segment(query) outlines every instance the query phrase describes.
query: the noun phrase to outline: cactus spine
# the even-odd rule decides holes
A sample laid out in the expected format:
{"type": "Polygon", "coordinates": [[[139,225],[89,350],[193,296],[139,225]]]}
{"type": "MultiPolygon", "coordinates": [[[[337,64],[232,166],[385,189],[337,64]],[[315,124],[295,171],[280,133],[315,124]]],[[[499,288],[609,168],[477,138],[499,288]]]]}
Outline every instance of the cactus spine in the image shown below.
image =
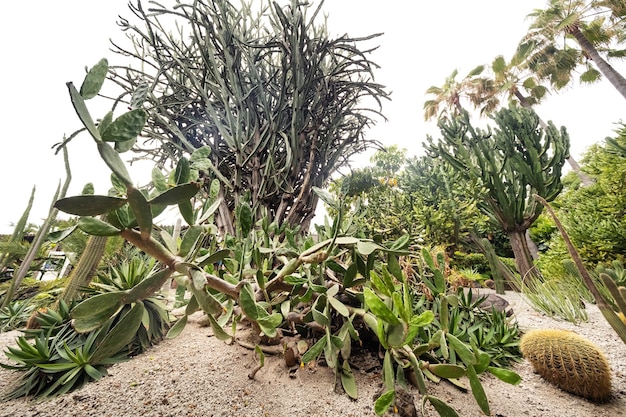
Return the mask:
{"type": "Polygon", "coordinates": [[[535,370],[546,380],[566,391],[593,401],[599,402],[606,401],[611,395],[611,377],[609,365],[602,351],[591,342],[575,333],[566,330],[538,329],[527,333],[521,338],[520,349],[524,357],[531,362],[535,370]]]}

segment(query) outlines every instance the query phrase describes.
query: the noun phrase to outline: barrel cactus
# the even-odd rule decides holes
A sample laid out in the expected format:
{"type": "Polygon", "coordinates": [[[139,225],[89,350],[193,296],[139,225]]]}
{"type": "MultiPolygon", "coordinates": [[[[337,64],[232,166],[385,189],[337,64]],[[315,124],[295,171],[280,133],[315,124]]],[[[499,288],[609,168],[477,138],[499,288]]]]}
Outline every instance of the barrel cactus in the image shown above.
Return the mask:
{"type": "Polygon", "coordinates": [[[588,340],[571,331],[551,329],[539,329],[530,331],[522,337],[520,347],[523,356],[531,362],[535,370],[545,379],[563,390],[596,402],[606,401],[611,395],[611,377],[609,365],[602,351],[588,340]]]}

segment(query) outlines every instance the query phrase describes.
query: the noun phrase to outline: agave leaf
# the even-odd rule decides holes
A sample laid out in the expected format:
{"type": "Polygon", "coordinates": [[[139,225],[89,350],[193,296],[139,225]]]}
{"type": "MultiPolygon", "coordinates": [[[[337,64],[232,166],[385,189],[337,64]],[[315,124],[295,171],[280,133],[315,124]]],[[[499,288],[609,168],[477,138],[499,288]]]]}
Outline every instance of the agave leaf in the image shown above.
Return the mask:
{"type": "Polygon", "coordinates": [[[96,364],[117,354],[129,343],[135,335],[142,321],[144,310],[144,304],[139,301],[126,313],[108,333],[94,352],[89,363],[96,364]]]}

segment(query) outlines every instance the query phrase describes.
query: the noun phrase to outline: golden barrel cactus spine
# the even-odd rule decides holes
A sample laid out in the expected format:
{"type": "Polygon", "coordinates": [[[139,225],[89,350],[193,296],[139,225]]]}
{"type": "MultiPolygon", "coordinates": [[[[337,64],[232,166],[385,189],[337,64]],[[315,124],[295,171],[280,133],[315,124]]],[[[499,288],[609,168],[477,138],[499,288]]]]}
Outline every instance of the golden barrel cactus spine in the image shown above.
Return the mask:
{"type": "Polygon", "coordinates": [[[588,340],[571,331],[550,329],[540,329],[530,331],[523,336],[521,340],[520,348],[524,357],[531,362],[535,370],[546,380],[566,391],[599,403],[605,401],[611,396],[611,377],[609,365],[602,351],[588,340]]]}

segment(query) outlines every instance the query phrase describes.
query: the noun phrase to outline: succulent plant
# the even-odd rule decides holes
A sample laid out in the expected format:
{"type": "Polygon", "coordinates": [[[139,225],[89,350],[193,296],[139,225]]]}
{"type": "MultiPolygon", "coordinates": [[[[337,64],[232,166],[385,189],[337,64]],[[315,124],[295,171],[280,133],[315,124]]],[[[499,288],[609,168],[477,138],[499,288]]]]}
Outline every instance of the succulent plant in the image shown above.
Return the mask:
{"type": "Polygon", "coordinates": [[[602,351],[590,341],[571,331],[552,329],[537,329],[530,331],[523,336],[521,340],[520,348],[524,357],[531,362],[535,370],[546,380],[566,391],[593,401],[600,402],[606,401],[611,395],[611,377],[609,365],[602,351]]]}

